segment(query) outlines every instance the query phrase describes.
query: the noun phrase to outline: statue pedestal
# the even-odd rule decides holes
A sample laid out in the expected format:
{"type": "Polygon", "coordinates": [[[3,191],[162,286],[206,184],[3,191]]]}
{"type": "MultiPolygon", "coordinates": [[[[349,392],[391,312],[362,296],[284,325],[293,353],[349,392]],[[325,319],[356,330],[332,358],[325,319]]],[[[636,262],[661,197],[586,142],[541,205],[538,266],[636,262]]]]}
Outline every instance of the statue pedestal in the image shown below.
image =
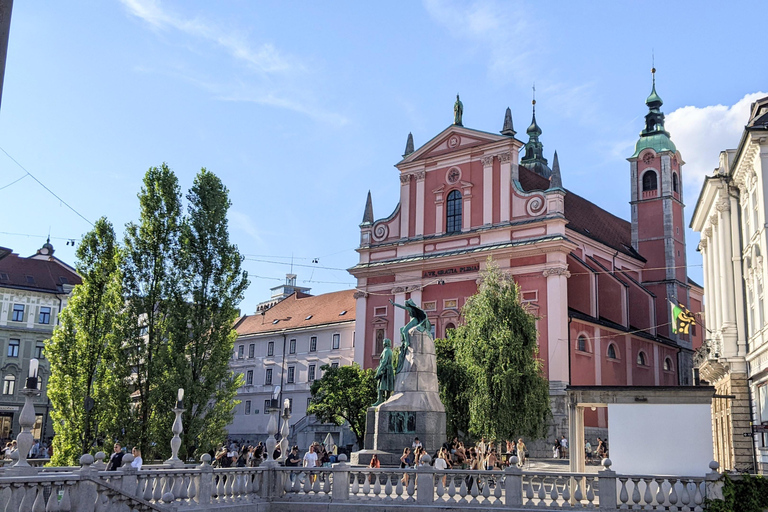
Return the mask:
{"type": "Polygon", "coordinates": [[[351,459],[351,463],[367,465],[375,452],[378,456],[382,466],[397,466],[404,447],[410,447],[417,436],[431,457],[446,440],[446,418],[445,409],[439,397],[434,341],[429,333],[419,331],[414,328],[410,331],[411,345],[400,373],[396,376],[393,396],[377,407],[368,407],[366,421],[365,450],[353,453],[351,459]]]}

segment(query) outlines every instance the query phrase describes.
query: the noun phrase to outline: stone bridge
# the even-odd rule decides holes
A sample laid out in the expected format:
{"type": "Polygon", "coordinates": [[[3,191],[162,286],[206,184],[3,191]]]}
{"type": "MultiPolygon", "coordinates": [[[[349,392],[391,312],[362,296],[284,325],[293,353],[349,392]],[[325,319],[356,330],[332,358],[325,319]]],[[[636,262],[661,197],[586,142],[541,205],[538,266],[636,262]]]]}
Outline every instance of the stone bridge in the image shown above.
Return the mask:
{"type": "Polygon", "coordinates": [[[212,468],[209,455],[204,455],[202,464],[179,467],[147,466],[140,470],[130,467],[131,455],[124,456],[124,465],[117,471],[107,472],[103,452],[95,459],[90,455],[81,456],[81,467],[26,468],[16,473],[13,468],[0,469],[0,512],[181,511],[219,510],[236,512],[313,511],[349,510],[375,512],[401,510],[435,511],[492,509],[501,511],[585,509],[604,512],[625,509],[702,511],[706,498],[720,497],[720,474],[714,461],[705,477],[642,475],[620,475],[611,470],[611,460],[603,460],[603,469],[596,473],[560,473],[524,471],[514,466],[501,471],[437,470],[429,466],[415,469],[372,469],[340,463],[331,468],[289,468],[271,461],[254,468],[212,468]]]}

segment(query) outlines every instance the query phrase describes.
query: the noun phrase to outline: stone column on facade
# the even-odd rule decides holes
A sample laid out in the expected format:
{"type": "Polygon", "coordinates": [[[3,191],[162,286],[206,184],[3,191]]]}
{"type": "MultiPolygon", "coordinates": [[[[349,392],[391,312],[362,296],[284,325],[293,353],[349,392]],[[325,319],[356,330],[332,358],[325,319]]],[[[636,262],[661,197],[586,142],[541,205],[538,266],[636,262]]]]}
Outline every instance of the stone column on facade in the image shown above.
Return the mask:
{"type": "Polygon", "coordinates": [[[711,305],[706,305],[713,308],[714,316],[714,324],[709,328],[715,332],[720,331],[723,319],[722,315],[721,290],[721,275],[722,267],[720,259],[719,245],[720,243],[719,228],[716,215],[709,216],[712,226],[712,236],[711,240],[712,246],[712,260],[713,288],[711,296],[713,300],[711,305]]]}
{"type": "Polygon", "coordinates": [[[401,174],[400,177],[401,184],[400,203],[400,238],[409,238],[410,208],[410,188],[411,174],[401,174]]]}
{"type": "Polygon", "coordinates": [[[500,185],[499,190],[500,198],[499,202],[500,208],[500,222],[508,222],[510,219],[511,206],[510,208],[511,190],[511,177],[512,155],[510,151],[497,155],[500,161],[500,185]]]}
{"type": "Polygon", "coordinates": [[[424,210],[425,206],[424,202],[425,198],[425,171],[418,171],[414,174],[416,181],[416,201],[415,224],[415,237],[423,236],[424,232],[424,210]]]}
{"type": "Polygon", "coordinates": [[[596,327],[594,332],[594,336],[592,349],[594,358],[595,370],[595,385],[602,385],[602,356],[601,331],[600,327],[596,327]]]}
{"type": "MultiPolygon", "coordinates": [[[[463,186],[462,202],[463,202],[462,209],[462,231],[467,231],[471,229],[472,224],[471,187],[467,187],[463,186]]],[[[463,181],[461,185],[466,185],[463,181]]]]}
{"type": "Polygon", "coordinates": [[[720,229],[720,245],[719,249],[721,262],[723,267],[722,272],[723,276],[721,293],[723,321],[722,330],[723,353],[727,356],[734,356],[737,352],[737,336],[735,328],[736,309],[735,298],[732,292],[733,274],[733,259],[731,249],[731,238],[730,203],[726,197],[722,197],[721,189],[721,197],[716,206],[719,218],[718,222],[720,229]]]}
{"type": "Polygon", "coordinates": [[[483,224],[488,225],[492,224],[493,200],[493,165],[494,157],[491,155],[482,157],[483,169],[483,224]]]}
{"type": "MultiPolygon", "coordinates": [[[[740,237],[731,235],[731,247],[733,274],[733,294],[736,299],[736,315],[734,319],[736,323],[737,347],[737,354],[743,357],[746,355],[746,318],[743,299],[744,293],[743,269],[741,259],[741,254],[740,237]]],[[[738,199],[731,195],[729,198],[731,211],[736,213],[730,216],[731,224],[730,228],[732,234],[736,234],[740,233],[741,228],[738,214],[739,210],[738,199]]]]}
{"type": "Polygon", "coordinates": [[[550,385],[554,382],[569,383],[568,362],[569,351],[567,346],[568,338],[567,278],[570,277],[563,255],[557,255],[562,257],[563,261],[548,263],[543,273],[547,283],[547,321],[548,343],[548,366],[550,385]]]}
{"type": "MultiPolygon", "coordinates": [[[[356,300],[354,346],[354,361],[364,366],[365,364],[365,353],[367,334],[367,293],[358,289],[353,296],[356,300]]],[[[372,353],[376,349],[372,348],[372,353]]]]}
{"type": "Polygon", "coordinates": [[[435,235],[439,235],[443,234],[444,230],[444,194],[445,190],[443,185],[437,189],[433,191],[435,195],[435,235]]]}

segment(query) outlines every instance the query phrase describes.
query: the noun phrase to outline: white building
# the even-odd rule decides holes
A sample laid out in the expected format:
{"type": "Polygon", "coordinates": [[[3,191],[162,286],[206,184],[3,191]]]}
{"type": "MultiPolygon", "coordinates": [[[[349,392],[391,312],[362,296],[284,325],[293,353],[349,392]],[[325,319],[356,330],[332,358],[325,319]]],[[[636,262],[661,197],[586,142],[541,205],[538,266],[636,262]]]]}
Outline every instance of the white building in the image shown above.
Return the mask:
{"type": "Polygon", "coordinates": [[[304,449],[313,441],[323,442],[326,435],[331,432],[338,447],[355,443],[355,438],[347,429],[325,424],[317,424],[312,416],[306,415],[312,382],[322,377],[322,365],[351,365],[354,360],[355,328],[355,306],[354,289],[314,296],[297,292],[258,314],[245,316],[239,319],[235,326],[238,335],[231,364],[232,370],[243,374],[245,385],[239,389],[237,397],[241,402],[236,408],[233,422],[228,428],[230,439],[253,443],[266,440],[268,419],[265,407],[277,386],[280,386],[279,404],[288,399],[291,404],[291,441],[304,449]]]}
{"type": "Polygon", "coordinates": [[[752,470],[755,455],[760,473],[768,471],[768,434],[752,434],[751,422],[768,425],[768,314],[764,297],[764,278],[768,273],[768,261],[763,256],[768,248],[766,237],[768,182],[768,97],[753,103],[749,119],[737,148],[721,152],[718,168],[706,178],[692,218],[691,227],[702,234],[698,249],[703,255],[706,305],[707,313],[705,342],[695,361],[701,377],[715,386],[719,397],[713,401],[713,427],[716,459],[724,469],[752,470]]]}

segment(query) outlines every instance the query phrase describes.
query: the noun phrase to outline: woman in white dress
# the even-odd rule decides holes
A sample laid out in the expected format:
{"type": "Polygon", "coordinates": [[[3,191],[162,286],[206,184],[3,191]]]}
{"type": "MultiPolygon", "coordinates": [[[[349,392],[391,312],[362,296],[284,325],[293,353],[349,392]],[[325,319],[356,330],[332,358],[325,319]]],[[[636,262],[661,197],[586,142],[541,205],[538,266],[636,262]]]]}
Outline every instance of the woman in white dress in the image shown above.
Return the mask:
{"type": "Polygon", "coordinates": [[[141,469],[143,462],[140,449],[135,445],[132,449],[132,454],[135,459],[131,462],[131,466],[139,470],[141,469]]]}

